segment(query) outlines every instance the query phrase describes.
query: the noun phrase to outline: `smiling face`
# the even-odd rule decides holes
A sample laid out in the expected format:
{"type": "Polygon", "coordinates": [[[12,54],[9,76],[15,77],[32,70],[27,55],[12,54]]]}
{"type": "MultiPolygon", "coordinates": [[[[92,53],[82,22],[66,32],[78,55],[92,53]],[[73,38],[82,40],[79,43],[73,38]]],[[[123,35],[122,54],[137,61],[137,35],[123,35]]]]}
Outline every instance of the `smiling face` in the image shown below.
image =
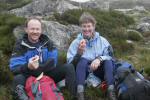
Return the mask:
{"type": "Polygon", "coordinates": [[[40,37],[42,33],[42,29],[41,22],[39,20],[35,19],[32,19],[28,21],[27,26],[25,30],[28,35],[28,38],[30,42],[34,43],[38,42],[40,37]]]}
{"type": "Polygon", "coordinates": [[[93,37],[94,35],[95,30],[96,22],[95,18],[89,13],[88,12],[84,12],[81,16],[79,20],[80,25],[81,25],[83,36],[84,38],[89,40],[89,39],[93,37]]]}
{"type": "Polygon", "coordinates": [[[84,38],[88,39],[92,37],[95,31],[95,25],[91,22],[85,22],[87,23],[82,23],[81,25],[82,31],[84,38]]]}

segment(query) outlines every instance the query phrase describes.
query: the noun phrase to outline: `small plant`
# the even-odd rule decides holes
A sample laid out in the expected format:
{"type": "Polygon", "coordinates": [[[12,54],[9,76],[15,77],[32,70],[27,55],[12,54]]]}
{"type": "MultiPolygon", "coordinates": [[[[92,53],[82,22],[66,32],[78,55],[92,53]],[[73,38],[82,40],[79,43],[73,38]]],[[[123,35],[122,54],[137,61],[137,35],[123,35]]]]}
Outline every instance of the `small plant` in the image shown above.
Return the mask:
{"type": "Polygon", "coordinates": [[[4,0],[0,1],[0,11],[3,10],[1,11],[5,10],[9,10],[21,7],[24,5],[25,5],[31,2],[33,0],[4,0]]]}
{"type": "Polygon", "coordinates": [[[14,16],[16,15],[8,14],[0,14],[0,38],[1,36],[0,43],[0,58],[1,56],[0,61],[0,80],[3,80],[1,81],[0,82],[0,84],[5,84],[10,83],[13,77],[13,76],[9,69],[9,65],[8,67],[9,63],[10,55],[12,52],[15,40],[15,37],[14,37],[12,32],[14,28],[18,25],[22,25],[20,24],[24,23],[24,18],[18,17],[14,16]]]}
{"type": "Polygon", "coordinates": [[[137,31],[133,30],[127,30],[128,35],[127,33],[128,37],[129,40],[138,41],[143,40],[143,38],[142,34],[137,31]]]}
{"type": "Polygon", "coordinates": [[[12,36],[13,32],[12,34],[14,28],[19,25],[23,24],[25,20],[24,18],[20,17],[16,17],[15,15],[9,14],[0,14],[0,26],[1,24],[0,29],[0,38],[1,36],[0,45],[0,50],[4,51],[3,52],[3,53],[8,54],[10,54],[12,50],[15,39],[13,35],[12,36]]]}
{"type": "Polygon", "coordinates": [[[13,100],[13,98],[11,94],[10,87],[10,86],[6,84],[2,86],[0,86],[0,100],[13,100]]]}
{"type": "Polygon", "coordinates": [[[112,45],[112,46],[114,49],[115,56],[117,56],[119,54],[120,56],[120,53],[123,57],[123,55],[132,53],[135,49],[134,44],[128,43],[124,40],[119,39],[115,40],[117,39],[113,39],[112,43],[111,41],[112,45]]]}
{"type": "Polygon", "coordinates": [[[150,68],[148,67],[149,68],[145,68],[145,71],[148,76],[150,76],[150,68]]]}
{"type": "Polygon", "coordinates": [[[60,53],[59,51],[58,58],[58,63],[61,64],[65,64],[67,62],[66,58],[67,60],[66,53],[66,52],[61,51],[60,53]]]}

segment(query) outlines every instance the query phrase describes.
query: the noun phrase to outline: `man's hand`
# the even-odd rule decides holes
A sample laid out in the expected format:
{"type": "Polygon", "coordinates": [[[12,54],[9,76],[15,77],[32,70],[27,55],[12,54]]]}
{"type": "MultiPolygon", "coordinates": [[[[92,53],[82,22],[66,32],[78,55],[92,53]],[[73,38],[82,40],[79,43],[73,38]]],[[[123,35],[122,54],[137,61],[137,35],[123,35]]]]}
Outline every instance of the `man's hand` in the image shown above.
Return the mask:
{"type": "Polygon", "coordinates": [[[37,55],[29,59],[28,67],[30,70],[34,70],[38,68],[39,66],[39,56],[37,55]]]}
{"type": "Polygon", "coordinates": [[[80,55],[82,55],[85,50],[86,45],[86,41],[87,40],[83,39],[79,42],[81,43],[79,44],[77,53],[80,55]]]}
{"type": "Polygon", "coordinates": [[[92,61],[90,68],[91,69],[94,71],[95,70],[99,67],[97,66],[100,66],[101,62],[99,59],[96,59],[92,61]]]}

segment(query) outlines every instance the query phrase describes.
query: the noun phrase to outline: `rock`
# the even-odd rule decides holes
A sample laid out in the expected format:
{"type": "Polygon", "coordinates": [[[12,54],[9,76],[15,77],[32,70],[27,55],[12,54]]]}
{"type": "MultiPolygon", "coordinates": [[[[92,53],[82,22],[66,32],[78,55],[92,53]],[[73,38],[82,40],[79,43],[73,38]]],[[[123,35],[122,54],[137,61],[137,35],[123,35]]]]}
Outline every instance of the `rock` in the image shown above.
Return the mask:
{"type": "Polygon", "coordinates": [[[126,40],[127,43],[131,44],[135,43],[134,42],[130,40],[126,40]]]}
{"type": "Polygon", "coordinates": [[[150,24],[146,22],[145,23],[141,23],[137,25],[137,30],[144,33],[146,32],[150,32],[150,24]]]}
{"type": "MultiPolygon", "coordinates": [[[[149,0],[106,0],[110,2],[110,8],[113,9],[129,9],[133,8],[137,6],[142,6],[146,9],[150,9],[150,5],[149,7],[150,3],[149,0]]],[[[141,7],[140,10],[142,9],[141,7]]]]}
{"type": "Polygon", "coordinates": [[[64,50],[67,46],[68,42],[67,44],[68,37],[67,36],[68,27],[64,25],[57,23],[59,22],[49,21],[43,21],[43,22],[45,26],[45,31],[47,35],[48,35],[50,39],[54,41],[54,42],[58,48],[64,50]]]}
{"type": "Polygon", "coordinates": [[[17,26],[13,31],[15,37],[18,39],[22,38],[23,34],[25,33],[24,28],[23,26],[17,26]]]}
{"type": "Polygon", "coordinates": [[[77,35],[77,34],[81,32],[81,28],[79,26],[73,25],[68,25],[69,31],[68,30],[69,33],[68,34],[69,38],[75,35],[76,37],[77,35]]]}
{"type": "Polygon", "coordinates": [[[143,17],[140,19],[140,23],[150,23],[150,17],[146,16],[148,17],[143,17]]]}
{"type": "Polygon", "coordinates": [[[72,34],[67,34],[70,33],[79,32],[80,30],[81,29],[77,26],[72,25],[66,26],[61,24],[57,22],[51,21],[43,21],[43,22],[45,26],[45,31],[50,38],[51,39],[53,40],[57,47],[61,50],[67,50],[69,46],[69,42],[68,40],[72,34]]]}
{"type": "Polygon", "coordinates": [[[147,12],[145,8],[142,6],[135,6],[133,9],[140,12],[147,12]]]}
{"type": "Polygon", "coordinates": [[[32,2],[28,4],[21,8],[14,9],[9,11],[9,13],[12,13],[18,16],[27,17],[35,15],[42,16],[47,16],[53,14],[55,12],[62,13],[67,10],[72,9],[78,9],[78,7],[71,4],[67,1],[65,0],[33,0],[32,2]]]}
{"type": "Polygon", "coordinates": [[[56,12],[62,13],[68,10],[75,9],[79,9],[79,7],[72,4],[66,1],[62,0],[63,1],[60,1],[56,3],[57,5],[56,12]]]}
{"type": "Polygon", "coordinates": [[[61,14],[62,13],[63,13],[68,10],[74,9],[87,8],[96,8],[105,9],[109,9],[109,2],[105,2],[97,0],[93,1],[83,2],[85,3],[80,3],[75,1],[65,0],[33,0],[32,2],[26,5],[21,8],[14,9],[9,11],[9,13],[16,14],[14,15],[25,17],[33,16],[34,15],[41,16],[46,17],[44,16],[49,16],[56,12],[61,14]]]}

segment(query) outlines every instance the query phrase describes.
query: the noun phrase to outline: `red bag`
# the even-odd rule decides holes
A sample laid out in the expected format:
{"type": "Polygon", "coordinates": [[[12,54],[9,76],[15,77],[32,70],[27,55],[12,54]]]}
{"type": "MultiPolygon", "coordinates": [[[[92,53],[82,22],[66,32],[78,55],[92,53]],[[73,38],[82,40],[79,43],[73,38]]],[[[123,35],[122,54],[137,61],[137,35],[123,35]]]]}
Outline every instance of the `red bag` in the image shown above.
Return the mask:
{"type": "Polygon", "coordinates": [[[108,91],[107,90],[107,86],[108,87],[106,83],[106,81],[103,81],[100,86],[101,90],[104,92],[108,91]]]}
{"type": "Polygon", "coordinates": [[[25,89],[27,94],[31,100],[64,100],[64,98],[62,94],[58,89],[56,86],[55,82],[49,77],[44,75],[40,80],[37,80],[36,77],[32,76],[31,76],[27,79],[25,89]]]}

